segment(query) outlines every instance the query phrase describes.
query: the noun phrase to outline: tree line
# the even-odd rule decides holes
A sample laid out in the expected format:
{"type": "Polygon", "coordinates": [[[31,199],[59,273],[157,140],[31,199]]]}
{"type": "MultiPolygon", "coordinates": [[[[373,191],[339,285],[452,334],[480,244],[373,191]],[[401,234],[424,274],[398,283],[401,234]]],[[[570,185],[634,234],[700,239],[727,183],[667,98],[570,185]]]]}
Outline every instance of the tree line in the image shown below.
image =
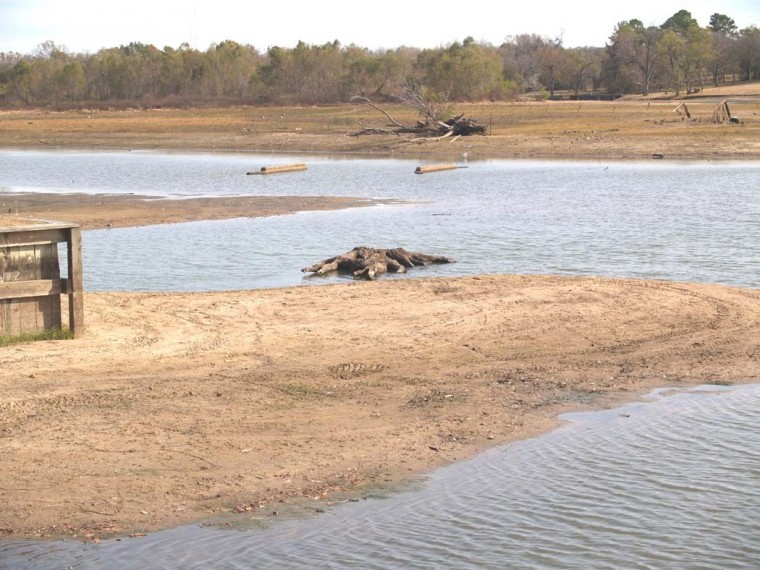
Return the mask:
{"type": "Polygon", "coordinates": [[[671,91],[676,95],[731,81],[752,81],[760,75],[760,30],[754,25],[739,30],[731,17],[716,12],[703,28],[687,10],[680,10],[659,26],[646,26],[637,18],[617,24],[605,47],[565,48],[561,39],[529,34],[510,36],[499,46],[477,42],[471,37],[431,50],[406,47],[374,51],[354,45],[343,46],[337,41],[320,45],[299,44],[293,48],[271,47],[263,54],[254,47],[227,40],[211,46],[203,52],[184,44],[175,49],[138,43],[103,49],[94,54],[72,53],[50,41],[40,45],[33,54],[0,53],[0,106],[8,108],[30,106],[76,107],[81,106],[181,105],[207,103],[296,104],[327,104],[344,102],[357,95],[378,100],[390,99],[412,83],[434,101],[510,100],[529,93],[537,97],[567,96],[578,97],[671,91]]]}

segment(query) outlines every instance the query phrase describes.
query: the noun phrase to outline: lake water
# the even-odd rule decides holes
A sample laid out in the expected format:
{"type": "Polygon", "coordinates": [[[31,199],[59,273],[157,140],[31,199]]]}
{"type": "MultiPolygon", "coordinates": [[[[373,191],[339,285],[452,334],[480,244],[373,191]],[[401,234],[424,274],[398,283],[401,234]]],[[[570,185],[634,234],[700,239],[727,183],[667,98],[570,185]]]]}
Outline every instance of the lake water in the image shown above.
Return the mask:
{"type": "Polygon", "coordinates": [[[0,542],[0,567],[22,570],[86,570],[127,569],[156,570],[361,568],[366,569],[480,569],[484,568],[555,569],[757,569],[760,565],[760,425],[757,421],[760,404],[760,384],[732,388],[702,387],[683,392],[657,392],[645,401],[608,411],[568,415],[568,424],[550,434],[486,452],[475,459],[437,470],[413,490],[338,506],[319,516],[276,524],[263,530],[224,530],[191,526],[151,534],[145,537],[85,545],[74,542],[42,543],[0,542]]]}
{"type": "Polygon", "coordinates": [[[0,151],[0,189],[31,191],[135,193],[169,197],[247,195],[334,195],[401,199],[416,204],[309,213],[286,216],[92,231],[84,232],[84,273],[86,290],[218,290],[260,288],[331,282],[339,277],[308,279],[299,269],[359,245],[404,248],[456,258],[457,264],[415,269],[409,276],[464,275],[483,273],[540,273],[668,279],[760,287],[760,163],[672,163],[665,161],[631,163],[492,161],[461,163],[469,168],[419,176],[413,173],[418,161],[405,160],[223,154],[164,154],[141,152],[96,153],[0,151]],[[262,165],[307,161],[309,171],[271,176],[245,176],[262,165]]]}
{"type": "MultiPolygon", "coordinates": [[[[359,245],[405,248],[454,257],[458,263],[412,270],[410,277],[486,273],[545,273],[667,279],[760,288],[760,163],[643,163],[486,161],[468,163],[466,169],[419,176],[412,174],[418,162],[407,160],[220,154],[99,153],[0,151],[0,189],[22,191],[130,192],[179,199],[189,196],[256,195],[336,195],[402,199],[413,204],[263,218],[84,232],[85,287],[89,290],[225,290],[335,282],[339,278],[307,279],[299,268],[359,245]],[[309,172],[248,178],[244,173],[263,165],[307,161],[309,172]]],[[[434,473],[414,490],[341,506],[309,520],[284,522],[265,530],[221,530],[189,526],[134,539],[97,544],[0,542],[0,568],[26,569],[359,568],[760,568],[760,427],[760,384],[728,389],[699,389],[677,394],[659,393],[650,401],[612,411],[575,415],[564,428],[542,437],[504,447],[434,473]]]]}

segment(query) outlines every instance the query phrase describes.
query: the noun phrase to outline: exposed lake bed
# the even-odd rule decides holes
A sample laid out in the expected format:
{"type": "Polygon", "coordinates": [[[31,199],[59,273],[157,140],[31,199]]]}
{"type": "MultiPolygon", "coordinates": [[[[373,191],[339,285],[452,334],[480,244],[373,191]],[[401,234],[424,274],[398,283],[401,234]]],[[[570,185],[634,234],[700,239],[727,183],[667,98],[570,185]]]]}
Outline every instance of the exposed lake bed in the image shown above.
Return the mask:
{"type": "MultiPolygon", "coordinates": [[[[279,500],[335,493],[367,483],[399,479],[547,429],[564,408],[609,403],[658,386],[722,382],[750,382],[758,380],[758,214],[757,164],[526,163],[476,162],[446,178],[413,177],[410,161],[319,159],[306,177],[268,181],[248,192],[335,196],[388,202],[380,207],[85,232],[87,289],[89,336],[82,341],[4,348],[3,365],[15,374],[3,378],[5,431],[9,485],[0,484],[7,510],[0,527],[28,536],[73,535],[91,538],[160,528],[235,509],[274,509],[279,500]],[[414,270],[426,280],[396,279],[357,285],[339,278],[318,281],[331,287],[290,287],[316,282],[302,279],[299,268],[359,244],[401,246],[457,257],[455,265],[414,270]],[[41,468],[51,477],[46,487],[34,483],[41,468]],[[310,417],[309,426],[298,426],[298,418],[310,417]]],[[[101,186],[73,185],[94,195],[156,188],[155,197],[238,196],[242,166],[255,157],[108,153],[87,159],[112,174],[101,186]],[[154,169],[162,183],[131,173],[154,169]],[[229,172],[221,185],[218,167],[229,172]]],[[[73,153],[72,172],[94,170],[73,153]]],[[[32,172],[57,153],[45,153],[30,162],[32,172]]],[[[49,182],[41,180],[32,191],[41,192],[49,182]]]]}

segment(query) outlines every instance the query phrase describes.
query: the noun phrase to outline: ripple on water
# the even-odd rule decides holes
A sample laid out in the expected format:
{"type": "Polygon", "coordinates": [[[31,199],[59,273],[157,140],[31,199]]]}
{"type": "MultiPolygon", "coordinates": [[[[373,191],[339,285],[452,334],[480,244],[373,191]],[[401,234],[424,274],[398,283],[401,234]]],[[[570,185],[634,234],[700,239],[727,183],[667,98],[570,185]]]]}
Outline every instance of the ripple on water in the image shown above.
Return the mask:
{"type": "Polygon", "coordinates": [[[85,545],[75,543],[23,544],[11,541],[0,544],[0,566],[17,569],[75,567],[79,569],[124,568],[459,568],[513,567],[518,568],[760,568],[760,487],[759,483],[760,427],[756,421],[760,407],[760,384],[731,388],[697,389],[682,393],[658,392],[651,401],[614,410],[570,415],[566,426],[544,436],[490,451],[472,460],[433,472],[422,489],[346,505],[309,520],[283,522],[263,531],[205,529],[193,526],[161,532],[136,540],[85,545]]]}

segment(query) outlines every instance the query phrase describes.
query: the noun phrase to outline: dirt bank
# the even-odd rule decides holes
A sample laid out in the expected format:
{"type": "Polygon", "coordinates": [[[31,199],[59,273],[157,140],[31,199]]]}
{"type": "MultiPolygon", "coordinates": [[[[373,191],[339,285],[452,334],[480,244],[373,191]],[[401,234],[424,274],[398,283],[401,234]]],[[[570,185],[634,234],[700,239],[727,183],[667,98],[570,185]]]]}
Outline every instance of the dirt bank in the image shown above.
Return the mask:
{"type": "Polygon", "coordinates": [[[237,292],[178,294],[94,293],[85,295],[88,332],[82,339],[7,346],[0,353],[0,533],[11,536],[71,535],[92,537],[141,532],[234,512],[249,518],[269,515],[283,504],[307,498],[328,503],[344,490],[361,493],[361,485],[396,481],[468,456],[488,446],[535,434],[554,424],[557,412],[571,407],[601,405],[658,386],[760,380],[760,291],[665,282],[531,276],[485,276],[450,279],[415,279],[237,292]]]}

